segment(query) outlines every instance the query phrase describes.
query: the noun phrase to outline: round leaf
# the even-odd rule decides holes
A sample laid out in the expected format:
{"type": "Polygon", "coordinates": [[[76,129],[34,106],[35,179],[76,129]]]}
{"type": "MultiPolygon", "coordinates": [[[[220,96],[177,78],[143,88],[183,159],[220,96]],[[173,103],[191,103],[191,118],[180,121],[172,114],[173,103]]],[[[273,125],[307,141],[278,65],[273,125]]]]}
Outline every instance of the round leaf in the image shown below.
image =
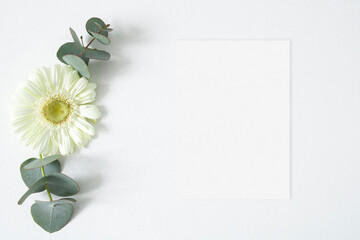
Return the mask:
{"type": "Polygon", "coordinates": [[[69,202],[61,200],[56,201],[44,202],[38,202],[34,203],[31,207],[31,213],[33,218],[36,223],[46,231],[50,233],[58,231],[64,227],[70,220],[72,216],[74,208],[72,204],[69,202]]]}
{"type": "MultiPolygon", "coordinates": [[[[34,158],[30,158],[23,162],[20,167],[21,176],[26,186],[30,188],[36,181],[43,177],[40,168],[32,169],[24,169],[24,166],[31,162],[38,159],[34,158]]],[[[44,167],[45,175],[48,175],[49,173],[56,172],[61,172],[60,167],[60,163],[57,159],[56,161],[52,162],[44,167]]]]}
{"type": "Polygon", "coordinates": [[[97,32],[90,31],[91,35],[97,40],[101,43],[106,44],[104,45],[109,45],[110,43],[110,39],[107,37],[101,34],[95,33],[97,32]]]}
{"type": "Polygon", "coordinates": [[[58,49],[57,56],[58,59],[65,64],[68,64],[63,60],[63,56],[71,54],[73,55],[80,56],[84,60],[86,64],[89,62],[89,58],[86,57],[82,54],[81,53],[80,49],[77,48],[74,42],[68,42],[64,44],[58,49]]]}
{"type": "Polygon", "coordinates": [[[98,28],[99,31],[102,31],[103,29],[103,28],[100,24],[95,21],[94,23],[98,28]]]}
{"type": "Polygon", "coordinates": [[[46,165],[50,164],[50,163],[55,161],[61,157],[63,156],[61,155],[52,155],[47,157],[46,157],[42,159],[34,159],[28,163],[24,165],[24,169],[28,170],[29,169],[39,168],[46,165]]]}
{"type": "Polygon", "coordinates": [[[104,31],[100,32],[99,27],[99,25],[102,29],[103,31],[106,27],[106,24],[99,18],[94,17],[94,18],[89,19],[86,24],[86,29],[89,34],[93,36],[91,32],[100,33],[105,36],[108,36],[108,32],[104,31]]]}
{"type": "Polygon", "coordinates": [[[45,183],[46,177],[43,177],[33,184],[23,196],[19,199],[18,204],[20,205],[25,201],[27,197],[34,193],[42,191],[46,190],[45,189],[45,183]]]}
{"type": "Polygon", "coordinates": [[[88,67],[86,63],[80,57],[73,55],[65,55],[64,57],[63,55],[63,60],[68,64],[70,65],[80,73],[80,75],[88,79],[90,79],[91,75],[88,67]]]}
{"type": "Polygon", "coordinates": [[[100,50],[90,49],[85,52],[85,56],[91,59],[102,60],[106,61],[109,60],[111,55],[108,52],[100,50]]]}
{"type": "Polygon", "coordinates": [[[73,195],[79,192],[80,189],[78,185],[74,180],[67,176],[63,174],[53,172],[55,173],[50,173],[46,178],[46,182],[49,189],[51,193],[52,193],[59,196],[68,196],[73,195]]]}

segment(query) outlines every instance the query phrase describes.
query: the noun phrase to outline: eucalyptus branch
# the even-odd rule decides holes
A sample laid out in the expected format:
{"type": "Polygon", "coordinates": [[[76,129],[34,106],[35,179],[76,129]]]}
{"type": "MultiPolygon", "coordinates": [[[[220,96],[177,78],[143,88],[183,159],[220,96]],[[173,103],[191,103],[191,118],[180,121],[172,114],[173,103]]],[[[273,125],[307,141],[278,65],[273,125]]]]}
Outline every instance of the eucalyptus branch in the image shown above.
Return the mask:
{"type": "MultiPolygon", "coordinates": [[[[46,145],[51,149],[58,149],[51,155],[46,154],[45,158],[40,153],[38,158],[31,157],[23,162],[20,166],[20,174],[25,184],[28,188],[18,201],[18,205],[22,205],[27,198],[32,194],[38,193],[46,191],[50,201],[36,201],[31,207],[31,214],[35,222],[46,231],[51,233],[60,230],[69,222],[72,217],[76,200],[68,197],[77,194],[80,190],[79,185],[71,178],[61,172],[61,164],[58,159],[73,152],[72,150],[86,144],[86,142],[76,143],[70,140],[69,130],[68,126],[64,124],[65,131],[58,131],[57,126],[65,122],[69,121],[67,116],[72,109],[84,105],[79,103],[69,103],[67,96],[64,97],[60,94],[64,87],[63,85],[54,85],[40,91],[43,97],[41,101],[43,112],[37,116],[47,122],[51,122],[51,124],[43,125],[43,122],[36,122],[36,126],[45,127],[52,131],[45,131],[41,133],[41,140],[34,142],[34,148],[41,149],[46,145]],[[56,142],[49,141],[45,142],[45,139],[50,139],[54,136],[59,136],[69,144],[72,148],[60,148],[56,142]],[[47,98],[49,90],[55,91],[56,95],[47,98]],[[66,197],[53,200],[52,194],[57,196],[66,197]]],[[[89,80],[91,76],[89,65],[89,60],[97,60],[106,61],[110,59],[110,53],[102,50],[88,48],[93,43],[95,39],[100,43],[107,45],[111,44],[108,36],[112,29],[99,18],[93,17],[86,22],[86,30],[92,38],[89,43],[85,47],[83,36],[79,37],[73,29],[69,28],[73,41],[64,43],[58,50],[56,56],[61,62],[70,66],[57,65],[52,68],[42,68],[50,72],[56,71],[58,78],[58,84],[65,81],[65,76],[71,75],[71,84],[64,89],[69,92],[70,97],[76,96],[69,90],[85,78],[89,80]],[[73,74],[75,69],[78,74],[73,74]]],[[[35,76],[40,81],[32,84],[40,86],[48,86],[47,82],[52,82],[54,77],[50,74],[44,77],[40,73],[35,76]]],[[[90,122],[100,118],[101,114],[97,107],[93,105],[92,116],[86,121],[90,122]]],[[[27,106],[22,106],[25,110],[21,112],[27,113],[30,108],[27,106]]],[[[19,89],[20,93],[24,91],[28,93],[26,87],[19,89]]],[[[17,94],[21,100],[27,94],[17,94]]],[[[28,120],[29,129],[33,125],[32,120],[28,120]]],[[[28,138],[32,139],[39,134],[34,132],[35,133],[28,138]]],[[[26,118],[26,116],[19,113],[21,118],[26,118]]],[[[95,95],[95,90],[92,89],[91,93],[95,95]]],[[[85,84],[90,84],[87,80],[85,84]]],[[[19,124],[17,120],[15,126],[19,124]]],[[[25,127],[23,131],[28,131],[25,127]]]]}

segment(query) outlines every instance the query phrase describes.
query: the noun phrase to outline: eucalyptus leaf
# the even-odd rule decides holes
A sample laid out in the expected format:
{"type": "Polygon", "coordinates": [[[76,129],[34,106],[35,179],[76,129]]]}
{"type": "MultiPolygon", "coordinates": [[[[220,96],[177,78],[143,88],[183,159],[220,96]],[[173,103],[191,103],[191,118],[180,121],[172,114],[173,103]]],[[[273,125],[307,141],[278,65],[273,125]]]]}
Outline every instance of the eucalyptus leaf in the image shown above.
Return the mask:
{"type": "Polygon", "coordinates": [[[109,45],[110,43],[110,39],[107,37],[101,34],[95,33],[97,32],[90,31],[91,35],[97,40],[101,43],[106,44],[104,45],[109,45]]]}
{"type": "Polygon", "coordinates": [[[25,201],[27,197],[34,193],[42,191],[46,190],[45,189],[45,185],[46,177],[43,177],[34,183],[23,196],[19,199],[18,204],[19,205],[20,205],[25,201]]]}
{"type": "Polygon", "coordinates": [[[69,177],[63,174],[55,172],[53,172],[48,175],[48,176],[40,178],[38,181],[36,181],[20,199],[18,202],[19,206],[20,205],[25,201],[27,197],[34,193],[35,193],[46,190],[45,185],[46,183],[51,193],[54,193],[55,195],[62,196],[68,196],[73,195],[79,192],[80,189],[76,182],[69,177]]]}
{"type": "Polygon", "coordinates": [[[51,193],[52,193],[59,196],[68,196],[73,195],[79,192],[80,189],[78,185],[74,180],[67,176],[63,174],[53,172],[55,173],[50,173],[46,178],[46,182],[49,189],[51,193]]]}
{"type": "MultiPolygon", "coordinates": [[[[38,158],[30,158],[25,161],[21,164],[20,169],[21,176],[26,186],[30,188],[36,181],[43,177],[40,168],[30,169],[24,169],[24,166],[32,162],[38,158]]],[[[48,173],[57,172],[61,172],[60,162],[57,160],[53,162],[52,162],[44,167],[45,176],[46,175],[50,174],[48,173]]]]}
{"type": "Polygon", "coordinates": [[[41,202],[38,201],[31,206],[31,213],[33,218],[35,222],[47,232],[52,233],[58,231],[64,227],[70,220],[73,214],[74,208],[70,201],[58,200],[59,201],[41,202]]]}
{"type": "Polygon", "coordinates": [[[51,204],[55,202],[56,203],[63,202],[68,203],[72,203],[70,204],[76,203],[76,199],[72,198],[63,198],[53,201],[45,201],[35,200],[36,203],[49,204],[51,204]]]}
{"type": "Polygon", "coordinates": [[[97,29],[101,32],[103,29],[103,28],[99,23],[95,21],[94,24],[99,28],[97,29]]]}
{"type": "Polygon", "coordinates": [[[68,42],[64,44],[58,49],[57,56],[58,59],[65,64],[68,64],[63,60],[63,56],[71,54],[71,55],[80,56],[81,60],[82,58],[87,65],[89,61],[89,58],[85,57],[82,53],[76,46],[74,42],[68,42]]]}
{"type": "Polygon", "coordinates": [[[78,201],[77,200],[73,198],[62,198],[56,201],[63,201],[70,202],[74,203],[78,201]]]}
{"type": "Polygon", "coordinates": [[[53,155],[46,157],[42,159],[34,159],[28,163],[24,165],[24,169],[28,170],[29,169],[39,168],[46,165],[51,164],[49,163],[53,162],[62,157],[62,155],[53,155]]]}
{"type": "Polygon", "coordinates": [[[93,49],[89,49],[85,52],[85,56],[90,59],[102,60],[106,61],[109,60],[111,55],[108,52],[100,50],[93,49]]]}
{"type": "Polygon", "coordinates": [[[70,32],[74,41],[75,45],[81,52],[85,51],[85,50],[80,41],[75,31],[72,28],[68,28],[70,29],[70,32]]]}
{"type": "Polygon", "coordinates": [[[85,61],[78,56],[68,54],[70,55],[64,55],[63,58],[66,63],[70,65],[80,73],[80,75],[88,79],[90,79],[91,75],[88,67],[85,61]]]}
{"type": "Polygon", "coordinates": [[[99,18],[94,17],[90,19],[89,19],[86,24],[86,29],[89,34],[93,36],[91,32],[100,33],[103,35],[107,37],[108,35],[109,34],[105,31],[100,32],[99,27],[100,26],[103,31],[106,28],[106,24],[99,18]],[[96,23],[98,24],[95,24],[96,23]]]}

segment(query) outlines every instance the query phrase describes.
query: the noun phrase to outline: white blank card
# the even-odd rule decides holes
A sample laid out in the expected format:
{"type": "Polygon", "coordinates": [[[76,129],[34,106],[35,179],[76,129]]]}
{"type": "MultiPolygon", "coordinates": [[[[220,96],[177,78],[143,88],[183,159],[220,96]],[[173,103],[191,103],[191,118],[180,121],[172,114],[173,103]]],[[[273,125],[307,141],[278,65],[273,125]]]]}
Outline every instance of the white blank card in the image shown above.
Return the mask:
{"type": "Polygon", "coordinates": [[[271,41],[185,40],[177,42],[177,102],[176,106],[177,116],[176,162],[177,180],[177,193],[180,198],[191,199],[286,199],[290,197],[290,114],[289,110],[290,92],[290,41],[271,41]]]}

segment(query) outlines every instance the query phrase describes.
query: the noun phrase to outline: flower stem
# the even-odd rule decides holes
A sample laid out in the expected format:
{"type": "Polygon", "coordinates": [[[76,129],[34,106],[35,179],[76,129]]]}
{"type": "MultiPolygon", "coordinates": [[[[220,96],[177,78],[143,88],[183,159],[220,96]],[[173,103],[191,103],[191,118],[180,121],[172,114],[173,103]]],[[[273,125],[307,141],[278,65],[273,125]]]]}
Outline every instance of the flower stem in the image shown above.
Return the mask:
{"type": "MultiPolygon", "coordinates": [[[[46,182],[45,183],[45,187],[47,191],[48,195],[50,201],[53,201],[50,191],[46,182]]],[[[45,174],[44,166],[41,166],[42,177],[43,175],[43,177],[47,176],[45,174]]],[[[40,154],[40,159],[42,159],[42,154],[40,154]]]]}

